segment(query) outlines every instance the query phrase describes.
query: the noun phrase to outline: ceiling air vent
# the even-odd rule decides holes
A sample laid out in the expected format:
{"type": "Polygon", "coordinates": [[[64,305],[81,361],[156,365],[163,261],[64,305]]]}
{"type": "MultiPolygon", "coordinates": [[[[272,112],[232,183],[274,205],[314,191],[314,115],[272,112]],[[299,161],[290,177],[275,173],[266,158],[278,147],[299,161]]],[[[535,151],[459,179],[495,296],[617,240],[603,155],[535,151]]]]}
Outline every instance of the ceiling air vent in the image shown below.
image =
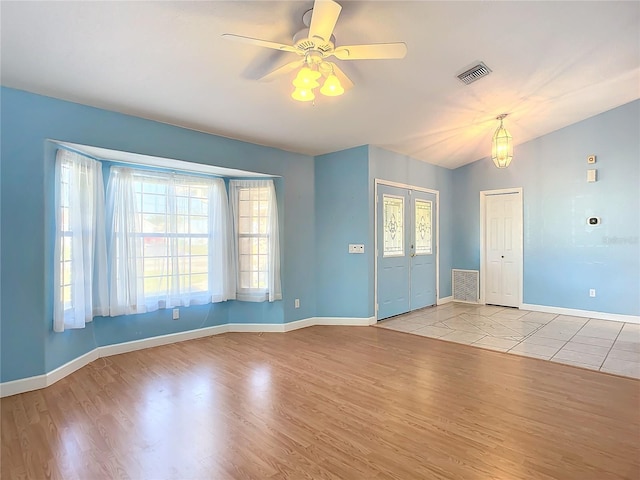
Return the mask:
{"type": "Polygon", "coordinates": [[[491,73],[491,69],[482,62],[476,65],[462,73],[457,76],[463,83],[468,85],[481,78],[491,73]]]}

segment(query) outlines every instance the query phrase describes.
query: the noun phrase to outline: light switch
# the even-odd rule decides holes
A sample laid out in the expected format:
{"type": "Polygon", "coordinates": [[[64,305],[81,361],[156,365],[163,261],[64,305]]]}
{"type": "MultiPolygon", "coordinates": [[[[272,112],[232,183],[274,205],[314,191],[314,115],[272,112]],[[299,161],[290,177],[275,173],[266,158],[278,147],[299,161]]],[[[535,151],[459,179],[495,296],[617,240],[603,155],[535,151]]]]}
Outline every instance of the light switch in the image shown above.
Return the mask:
{"type": "Polygon", "coordinates": [[[587,170],[587,181],[590,182],[596,182],[597,180],[597,170],[595,169],[591,169],[587,170]]]}

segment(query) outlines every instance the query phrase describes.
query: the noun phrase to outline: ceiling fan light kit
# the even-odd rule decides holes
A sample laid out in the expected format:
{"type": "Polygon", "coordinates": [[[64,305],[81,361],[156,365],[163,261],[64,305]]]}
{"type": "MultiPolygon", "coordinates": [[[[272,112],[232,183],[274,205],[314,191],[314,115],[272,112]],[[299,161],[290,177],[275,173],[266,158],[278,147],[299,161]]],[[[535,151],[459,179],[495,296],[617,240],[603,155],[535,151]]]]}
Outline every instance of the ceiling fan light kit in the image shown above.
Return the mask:
{"type": "Polygon", "coordinates": [[[291,97],[296,100],[305,102],[315,98],[314,89],[320,86],[317,80],[324,75],[326,78],[320,92],[324,96],[340,96],[346,91],[333,71],[333,65],[331,62],[317,61],[317,57],[308,56],[305,61],[309,66],[302,67],[293,81],[293,86],[296,87],[291,97]]]}
{"type": "Polygon", "coordinates": [[[315,0],[313,8],[303,15],[303,22],[307,28],[296,33],[293,39],[293,45],[289,45],[232,34],[223,34],[224,38],[291,53],[295,53],[304,58],[285,64],[261,78],[267,80],[299,69],[298,73],[293,81],[294,91],[291,95],[294,100],[309,102],[316,98],[313,89],[321,85],[316,81],[322,76],[326,77],[320,93],[326,96],[339,96],[352,87],[353,83],[336,64],[327,60],[331,55],[341,60],[378,59],[400,59],[405,57],[407,52],[406,44],[401,42],[381,44],[371,44],[344,46],[336,46],[333,32],[342,8],[339,4],[331,0],[315,0]]]}

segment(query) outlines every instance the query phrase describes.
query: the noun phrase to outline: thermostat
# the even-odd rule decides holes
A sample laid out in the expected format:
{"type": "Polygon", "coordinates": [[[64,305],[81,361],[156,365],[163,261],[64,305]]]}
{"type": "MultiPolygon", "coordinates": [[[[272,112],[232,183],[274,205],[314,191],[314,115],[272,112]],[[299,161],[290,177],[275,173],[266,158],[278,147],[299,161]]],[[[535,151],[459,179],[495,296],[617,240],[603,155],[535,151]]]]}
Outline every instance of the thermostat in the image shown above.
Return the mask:
{"type": "Polygon", "coordinates": [[[589,217],[587,220],[587,224],[593,226],[599,225],[601,221],[599,217],[589,217]]]}

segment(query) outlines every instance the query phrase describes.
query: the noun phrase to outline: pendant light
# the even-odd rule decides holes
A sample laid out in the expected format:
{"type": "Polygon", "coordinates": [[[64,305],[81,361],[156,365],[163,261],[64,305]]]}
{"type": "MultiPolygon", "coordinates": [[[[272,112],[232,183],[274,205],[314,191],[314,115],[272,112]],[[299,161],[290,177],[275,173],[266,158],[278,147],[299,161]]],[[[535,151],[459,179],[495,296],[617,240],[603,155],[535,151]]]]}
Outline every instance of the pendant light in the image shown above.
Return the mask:
{"type": "Polygon", "coordinates": [[[508,114],[502,114],[495,118],[500,121],[500,124],[493,136],[492,143],[492,159],[497,168],[507,168],[509,165],[513,157],[513,148],[512,137],[504,127],[503,124],[503,120],[508,114]]]}

